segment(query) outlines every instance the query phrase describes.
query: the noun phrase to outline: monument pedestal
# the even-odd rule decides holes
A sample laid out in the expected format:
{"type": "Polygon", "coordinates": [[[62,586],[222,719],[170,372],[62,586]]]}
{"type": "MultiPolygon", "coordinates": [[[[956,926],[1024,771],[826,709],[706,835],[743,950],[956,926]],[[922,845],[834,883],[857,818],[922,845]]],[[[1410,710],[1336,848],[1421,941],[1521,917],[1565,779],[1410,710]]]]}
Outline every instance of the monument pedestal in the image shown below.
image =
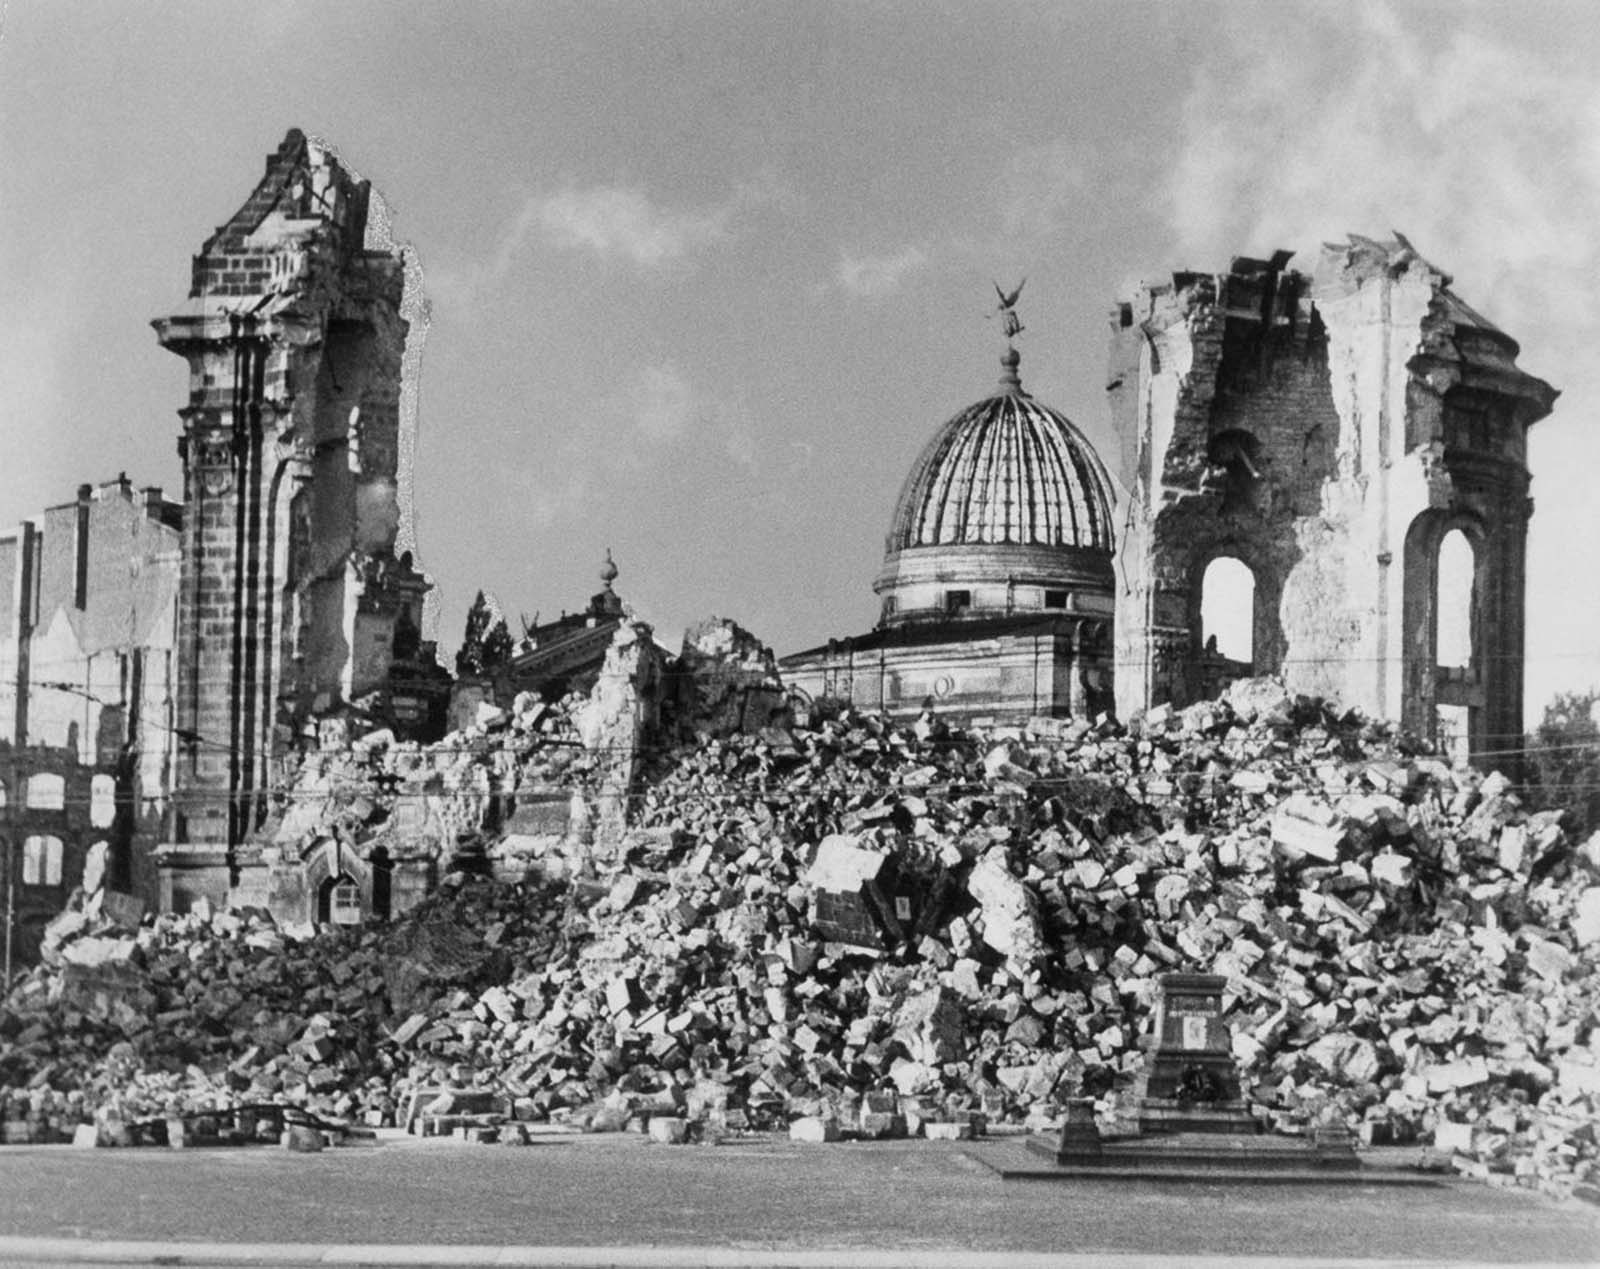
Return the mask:
{"type": "Polygon", "coordinates": [[[1222,1004],[1226,979],[1213,975],[1169,974],[1160,980],[1155,1029],[1147,1047],[1150,1057],[1134,1088],[1139,1097],[1139,1134],[1104,1138],[1095,1123],[1091,1099],[1072,1099],[1057,1146],[1030,1140],[1028,1150],[1054,1159],[1057,1173],[1017,1170],[1017,1176],[1192,1179],[1415,1182],[1417,1178],[1404,1174],[1376,1173],[1361,1166],[1349,1131],[1325,1129],[1308,1138],[1267,1136],[1243,1101],[1222,1004]]]}
{"type": "Polygon", "coordinates": [[[1154,1032],[1144,1043],[1149,1056],[1134,1088],[1139,1101],[1139,1131],[1147,1134],[1184,1132],[1258,1134],[1262,1131],[1244,1104],[1231,1048],[1231,1036],[1223,1015],[1223,995],[1227,979],[1217,975],[1167,974],[1160,981],[1154,1032]]]}
{"type": "Polygon", "coordinates": [[[1262,1134],[1263,1127],[1249,1112],[1243,1101],[1199,1104],[1172,1099],[1146,1098],[1139,1103],[1138,1124],[1141,1135],[1161,1135],[1185,1132],[1250,1136],[1262,1134]]]}

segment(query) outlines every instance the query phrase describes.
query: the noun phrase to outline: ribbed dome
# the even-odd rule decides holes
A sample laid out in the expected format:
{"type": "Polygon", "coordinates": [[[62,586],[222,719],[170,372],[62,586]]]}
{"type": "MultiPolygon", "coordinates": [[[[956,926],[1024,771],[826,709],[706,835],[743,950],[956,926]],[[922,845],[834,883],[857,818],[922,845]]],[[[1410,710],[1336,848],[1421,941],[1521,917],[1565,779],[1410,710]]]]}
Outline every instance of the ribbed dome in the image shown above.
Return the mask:
{"type": "Polygon", "coordinates": [[[1018,355],[1010,349],[1003,358],[1002,392],[971,406],[946,423],[923,450],[900,492],[886,545],[889,553],[920,547],[1015,544],[1078,548],[1110,552],[1114,545],[1108,475],[1089,442],[1066,417],[1041,404],[1021,389],[1016,374],[1018,355]]]}

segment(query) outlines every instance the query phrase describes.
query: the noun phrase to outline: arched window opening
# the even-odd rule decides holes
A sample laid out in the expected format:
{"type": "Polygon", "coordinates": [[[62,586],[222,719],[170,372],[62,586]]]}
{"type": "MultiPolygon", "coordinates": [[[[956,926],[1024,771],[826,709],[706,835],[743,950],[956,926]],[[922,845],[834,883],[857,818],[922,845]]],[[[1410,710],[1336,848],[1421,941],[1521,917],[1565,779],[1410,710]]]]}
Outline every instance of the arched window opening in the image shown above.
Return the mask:
{"type": "Polygon", "coordinates": [[[359,883],[347,874],[342,873],[337,876],[327,878],[319,888],[318,917],[320,922],[344,926],[360,925],[364,919],[361,890],[359,883]]]}
{"type": "Polygon", "coordinates": [[[1470,541],[1460,529],[1452,529],[1441,540],[1436,559],[1436,636],[1435,640],[1436,718],[1436,740],[1440,750],[1459,766],[1467,765],[1470,757],[1471,701],[1476,699],[1477,668],[1474,664],[1474,615],[1476,591],[1476,561],[1470,541]]]}
{"type": "Polygon", "coordinates": [[[94,827],[103,828],[111,825],[115,817],[116,809],[115,805],[116,787],[114,777],[104,774],[97,774],[92,778],[90,814],[91,823],[94,827]]]}
{"type": "Polygon", "coordinates": [[[1203,640],[1206,650],[1226,659],[1247,664],[1254,663],[1254,574],[1242,561],[1232,557],[1219,557],[1210,562],[1203,574],[1201,612],[1203,640]]]}
{"type": "Polygon", "coordinates": [[[372,916],[381,920],[388,920],[391,915],[391,881],[392,863],[387,849],[380,846],[373,849],[368,860],[371,869],[372,891],[372,916]]]}
{"type": "Polygon", "coordinates": [[[1438,625],[1436,663],[1439,667],[1464,668],[1471,666],[1473,647],[1472,615],[1475,584],[1475,559],[1471,545],[1464,533],[1458,528],[1446,534],[1440,545],[1438,556],[1438,625]]]}
{"type": "Polygon", "coordinates": [[[1233,680],[1250,676],[1254,671],[1255,578],[1250,568],[1237,558],[1222,556],[1210,561],[1202,575],[1200,613],[1202,650],[1200,660],[1203,695],[1208,698],[1217,695],[1233,680]]]}

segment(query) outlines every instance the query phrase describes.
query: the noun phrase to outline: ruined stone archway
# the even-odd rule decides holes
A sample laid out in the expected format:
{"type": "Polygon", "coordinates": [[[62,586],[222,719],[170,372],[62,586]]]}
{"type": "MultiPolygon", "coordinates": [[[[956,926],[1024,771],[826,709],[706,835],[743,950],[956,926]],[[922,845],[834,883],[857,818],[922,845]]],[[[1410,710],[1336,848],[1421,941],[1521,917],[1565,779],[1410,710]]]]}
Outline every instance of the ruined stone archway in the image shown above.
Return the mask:
{"type": "Polygon", "coordinates": [[[1405,538],[1402,611],[1402,724],[1414,733],[1436,744],[1441,740],[1439,710],[1459,711],[1463,724],[1458,741],[1460,759],[1489,749],[1484,708],[1490,678],[1516,668],[1503,664],[1504,657],[1486,656],[1483,598],[1497,584],[1496,569],[1485,526],[1476,516],[1459,511],[1427,510],[1414,519],[1405,538]],[[1459,533],[1470,551],[1470,575],[1466,583],[1466,663],[1442,665],[1440,658],[1441,595],[1440,588],[1440,555],[1447,538],[1459,533]]]}
{"type": "Polygon", "coordinates": [[[1279,616],[1285,570],[1276,566],[1272,555],[1257,542],[1231,535],[1195,547],[1187,571],[1187,624],[1189,633],[1187,700],[1214,698],[1234,678],[1273,673],[1280,671],[1285,637],[1279,616]],[[1228,560],[1249,577],[1248,606],[1249,652],[1247,660],[1226,654],[1226,649],[1209,647],[1206,615],[1208,587],[1214,579],[1213,567],[1228,560]]]}
{"type": "Polygon", "coordinates": [[[373,869],[353,848],[334,839],[325,839],[303,858],[304,890],[312,910],[307,915],[309,919],[324,924],[329,920],[328,906],[333,888],[342,877],[355,883],[360,891],[363,911],[369,913],[374,910],[373,869]]]}
{"type": "Polygon", "coordinates": [[[1255,606],[1257,588],[1255,572],[1234,554],[1215,554],[1199,573],[1198,592],[1199,617],[1194,627],[1202,644],[1194,659],[1200,697],[1208,700],[1221,695],[1232,681],[1253,676],[1255,660],[1255,628],[1258,617],[1255,606]]]}

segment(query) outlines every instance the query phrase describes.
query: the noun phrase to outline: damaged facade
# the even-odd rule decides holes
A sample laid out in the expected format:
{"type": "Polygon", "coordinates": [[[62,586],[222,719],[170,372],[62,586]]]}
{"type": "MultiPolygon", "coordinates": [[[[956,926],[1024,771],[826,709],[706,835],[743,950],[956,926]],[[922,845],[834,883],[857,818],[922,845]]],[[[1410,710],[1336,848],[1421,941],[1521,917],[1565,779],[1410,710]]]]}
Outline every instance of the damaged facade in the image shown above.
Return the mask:
{"type": "Polygon", "coordinates": [[[12,884],[15,919],[13,954],[28,959],[44,921],[58,912],[70,891],[81,884],[90,858],[109,889],[154,900],[153,853],[162,829],[173,756],[174,656],[182,510],[154,487],[135,489],[125,476],[100,484],[79,486],[76,497],[0,534],[0,852],[0,885],[12,884]]]}
{"type": "Polygon", "coordinates": [[[457,673],[450,691],[449,717],[452,731],[471,725],[481,704],[510,708],[520,693],[530,692],[547,701],[555,701],[570,691],[589,692],[599,678],[609,647],[627,617],[624,601],[613,587],[619,571],[609,552],[599,572],[602,588],[592,596],[584,609],[544,622],[522,618],[523,636],[512,645],[504,617],[493,600],[480,594],[478,604],[486,630],[473,633],[474,614],[469,613],[467,639],[457,657],[457,673]],[[498,659],[494,652],[497,631],[505,651],[498,659]]]}
{"type": "Polygon", "coordinates": [[[313,717],[389,696],[394,667],[426,660],[421,640],[422,604],[429,582],[395,546],[404,509],[397,477],[401,450],[400,388],[408,323],[401,315],[406,266],[398,249],[374,244],[369,229],[370,185],[353,178],[330,152],[295,129],[268,160],[264,177],[240,210],[214,233],[194,259],[189,300],[179,311],[154,323],[161,344],[185,359],[191,372],[178,449],[184,465],[186,502],[179,597],[176,724],[184,740],[176,763],[173,834],[161,851],[162,906],[181,909],[200,896],[223,902],[235,888],[260,884],[263,865],[250,835],[264,821],[276,763],[313,717]]]}
{"type": "Polygon", "coordinates": [[[1112,468],[1125,500],[1111,523],[1112,482],[1082,434],[1019,387],[1014,349],[1006,354],[1000,394],[958,415],[929,442],[900,493],[876,590],[884,603],[876,630],[785,658],[785,677],[806,692],[905,717],[929,706],[957,717],[1089,716],[1213,698],[1233,679],[1275,674],[1291,689],[1392,719],[1463,758],[1515,750],[1522,736],[1525,537],[1531,509],[1525,431],[1552,408],[1557,392],[1516,366],[1517,343],[1464,303],[1444,276],[1399,237],[1383,243],[1357,237],[1324,249],[1312,276],[1287,268],[1290,251],[1266,261],[1237,258],[1226,274],[1181,273],[1118,304],[1113,316],[1108,391],[1116,448],[1112,468]],[[1204,613],[1219,565],[1249,579],[1221,599],[1250,606],[1245,649],[1220,648],[1204,613]]]}
{"type": "Polygon", "coordinates": [[[520,646],[497,621],[496,656],[442,670],[421,633],[427,580],[406,550],[400,399],[407,343],[405,258],[369,229],[372,193],[324,147],[291,130],[247,201],[200,249],[184,307],[154,323],[160,341],[190,367],[179,445],[186,480],[182,507],[119,480],[0,539],[0,700],[12,745],[54,750],[115,773],[119,819],[108,874],[169,911],[205,900],[257,904],[295,920],[390,914],[426,894],[466,840],[576,838],[627,819],[638,756],[666,713],[707,734],[782,728],[794,703],[827,699],[905,720],[932,709],[954,721],[1123,714],[1215,697],[1231,679],[1276,674],[1292,692],[1338,700],[1437,740],[1444,710],[1473,754],[1513,748],[1521,734],[1523,590],[1528,501],[1525,429],[1551,410],[1555,390],[1516,367],[1517,344],[1468,307],[1403,239],[1326,247],[1311,277],[1287,268],[1289,253],[1144,287],[1114,311],[1108,394],[1116,442],[1110,471],[1075,425],[1022,388],[1017,350],[1006,347],[998,389],[939,427],[901,486],[874,589],[882,605],[876,629],[782,659],[725,621],[691,629],[673,663],[617,596],[609,552],[586,610],[526,623],[520,646]],[[404,809],[319,830],[295,797],[318,800],[365,736],[379,748],[544,724],[538,707],[584,693],[607,738],[567,737],[592,755],[580,782],[561,763],[468,792],[490,811],[458,817],[445,754],[417,766],[404,809]],[[1209,569],[1228,560],[1251,576],[1251,644],[1245,656],[1215,647],[1206,617],[1209,569]],[[1441,555],[1452,542],[1468,557],[1466,640],[1444,648],[1441,555]],[[127,603],[91,544],[100,522],[139,529],[127,603]],[[152,850],[130,844],[156,810],[168,816],[143,887],[135,875],[152,850]],[[72,659],[71,691],[41,694],[40,660],[72,659]]]}
{"type": "Polygon", "coordinates": [[[1515,366],[1519,345],[1456,297],[1447,278],[1398,237],[1385,243],[1355,237],[1324,249],[1311,277],[1287,268],[1287,251],[1268,261],[1236,259],[1226,274],[1180,273],[1164,284],[1144,287],[1114,312],[1108,391],[1119,446],[1115,467],[1133,502],[1119,522],[1115,697],[1123,713],[1167,702],[1180,706],[1215,693],[1217,673],[1277,675],[1292,691],[1329,698],[1439,740],[1441,709],[1456,714],[1456,740],[1473,755],[1515,748],[1523,732],[1523,642],[1526,535],[1530,513],[1525,430],[1551,410],[1556,391],[1515,366]],[[1249,660],[1231,665],[1209,652],[1202,614],[1208,567],[1221,558],[1241,563],[1254,581],[1249,660]],[[1470,552],[1470,576],[1447,588],[1442,601],[1463,603],[1466,638],[1441,656],[1441,545],[1458,531],[1470,552]]]}

